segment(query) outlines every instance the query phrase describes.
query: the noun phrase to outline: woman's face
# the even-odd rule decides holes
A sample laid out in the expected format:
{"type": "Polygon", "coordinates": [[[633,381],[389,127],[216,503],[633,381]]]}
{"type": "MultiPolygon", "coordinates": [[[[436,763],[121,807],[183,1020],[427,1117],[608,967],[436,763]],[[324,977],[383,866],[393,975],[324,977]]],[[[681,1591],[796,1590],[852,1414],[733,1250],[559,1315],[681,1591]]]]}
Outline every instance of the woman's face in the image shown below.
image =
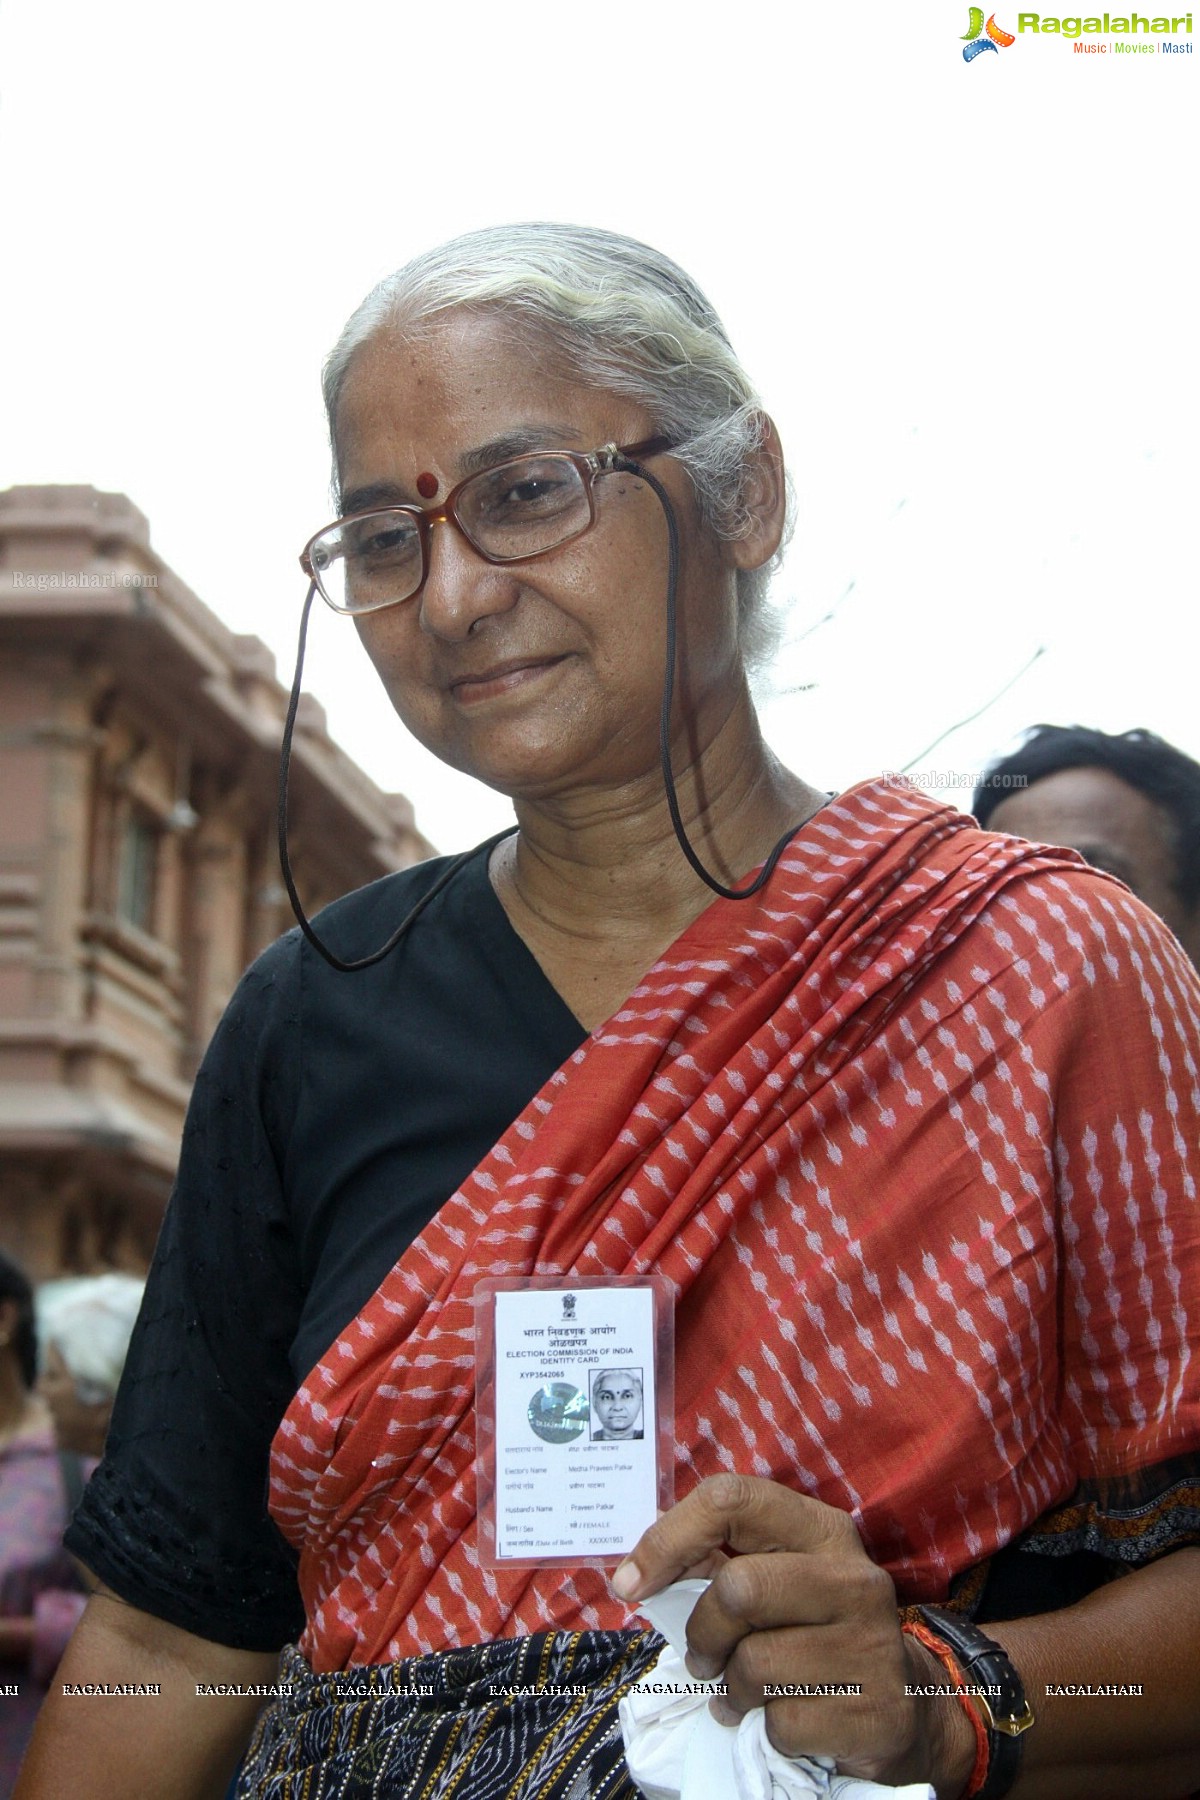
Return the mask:
{"type": "Polygon", "coordinates": [[[606,1374],[596,1384],[593,1394],[593,1407],[608,1437],[619,1438],[632,1435],[640,1423],[642,1396],[640,1384],[632,1374],[618,1371],[606,1374]]]}
{"type": "Polygon", "coordinates": [[[83,1455],[100,1455],[111,1412],[111,1400],[89,1403],[80,1400],[74,1380],[57,1346],[51,1343],[47,1348],[38,1382],[38,1390],[48,1406],[53,1418],[56,1438],[60,1448],[83,1455]]]}
{"type": "MultiPolygon", "coordinates": [[[[626,474],[611,474],[594,485],[595,523],[582,537],[522,564],[490,565],[449,525],[433,527],[426,584],[413,598],[357,620],[359,632],[401,720],[437,756],[506,793],[533,798],[622,785],[657,769],[657,723],[664,669],[667,533],[660,503],[648,485],[626,474]]],[[[555,355],[517,338],[499,315],[460,310],[411,339],[380,334],[356,354],[344,383],[335,423],[344,513],[394,503],[429,504],[418,495],[418,475],[435,476],[439,499],[468,474],[529,449],[594,450],[610,442],[632,443],[656,434],[658,422],[625,397],[577,383],[555,355]]],[[[736,572],[718,541],[699,521],[690,479],[668,454],[648,463],[673,498],[681,531],[679,675],[697,748],[722,724],[742,685],[736,638],[736,572]]]]}

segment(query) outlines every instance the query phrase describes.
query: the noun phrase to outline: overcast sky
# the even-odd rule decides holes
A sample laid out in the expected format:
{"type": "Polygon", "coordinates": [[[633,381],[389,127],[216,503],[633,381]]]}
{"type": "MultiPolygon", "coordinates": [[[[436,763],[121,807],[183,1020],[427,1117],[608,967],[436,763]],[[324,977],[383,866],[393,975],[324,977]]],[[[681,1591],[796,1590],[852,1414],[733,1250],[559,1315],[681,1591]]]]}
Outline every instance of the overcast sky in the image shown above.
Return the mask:
{"type": "MultiPolygon", "coordinates": [[[[717,305],[781,430],[799,500],[798,533],[777,588],[790,637],[764,704],[769,736],[786,761],[820,787],[840,787],[885,768],[971,772],[1034,720],[1153,727],[1199,757],[1195,245],[1200,56],[1088,56],[1045,34],[963,64],[968,8],[958,0],[689,4],[517,7],[471,0],[422,8],[407,0],[170,7],[136,0],[9,0],[0,18],[0,142],[6,249],[0,484],[77,481],[124,492],[149,516],[155,548],[231,627],[264,637],[288,680],[304,586],[296,555],[331,512],[318,368],[347,315],[378,277],[452,232],[516,217],[574,218],[647,238],[695,274],[717,305]],[[989,699],[1043,649],[1006,696],[925,756],[925,745],[989,699]]],[[[326,705],[334,734],[384,787],[407,791],[438,848],[462,847],[505,822],[507,803],[433,763],[398,727],[347,623],[322,614],[311,637],[308,685],[326,705]]]]}

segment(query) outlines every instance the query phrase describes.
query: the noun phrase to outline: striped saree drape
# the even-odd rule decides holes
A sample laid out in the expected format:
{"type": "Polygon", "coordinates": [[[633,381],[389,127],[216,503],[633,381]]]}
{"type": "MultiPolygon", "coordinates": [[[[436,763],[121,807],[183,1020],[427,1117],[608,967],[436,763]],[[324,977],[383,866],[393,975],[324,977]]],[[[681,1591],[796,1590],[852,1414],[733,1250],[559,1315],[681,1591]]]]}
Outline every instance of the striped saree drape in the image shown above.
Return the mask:
{"type": "MultiPolygon", "coordinates": [[[[904,1600],[943,1598],[953,1577],[1029,1527],[1086,1480],[1124,1474],[1200,1446],[1200,1397],[1188,1347],[1200,1301],[1194,1161],[1200,1136],[1200,1003],[1194,974],[1163,927],[1118,884],[1062,854],[977,831],[964,816],[886,778],[834,799],[802,829],[755,900],[714,902],[647,973],[625,1005],[552,1078],[408,1251],[302,1386],[279,1429],[272,1454],[271,1511],[298,1552],[309,1626],[301,1646],[316,1671],[333,1671],[548,1630],[622,1629],[635,1622],[597,1570],[486,1570],[477,1562],[472,1290],[483,1275],[664,1273],[676,1293],[676,1493],[723,1469],[772,1478],[847,1511],[904,1600]]],[[[503,1045],[480,1045],[480,1081],[503,1045]]]]}

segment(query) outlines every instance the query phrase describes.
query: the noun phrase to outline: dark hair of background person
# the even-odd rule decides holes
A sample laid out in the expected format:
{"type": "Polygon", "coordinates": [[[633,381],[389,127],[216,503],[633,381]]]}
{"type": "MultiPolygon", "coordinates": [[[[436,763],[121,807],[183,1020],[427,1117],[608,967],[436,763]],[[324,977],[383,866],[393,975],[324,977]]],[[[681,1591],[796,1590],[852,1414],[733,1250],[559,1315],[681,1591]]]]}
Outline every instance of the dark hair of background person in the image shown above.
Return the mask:
{"type": "Polygon", "coordinates": [[[12,1345],[26,1388],[32,1389],[37,1379],[37,1340],[32,1286],[18,1265],[0,1252],[0,1302],[13,1299],[17,1304],[17,1314],[12,1336],[12,1345]]]}
{"type": "Polygon", "coordinates": [[[986,827],[994,809],[1023,788],[1064,769],[1096,767],[1108,771],[1161,807],[1171,819],[1175,872],[1174,890],[1188,911],[1200,904],[1200,764],[1152,732],[1139,727],[1120,734],[1109,734],[1088,727],[1040,724],[1031,728],[1020,749],[990,766],[975,789],[971,810],[980,825],[986,827]]]}

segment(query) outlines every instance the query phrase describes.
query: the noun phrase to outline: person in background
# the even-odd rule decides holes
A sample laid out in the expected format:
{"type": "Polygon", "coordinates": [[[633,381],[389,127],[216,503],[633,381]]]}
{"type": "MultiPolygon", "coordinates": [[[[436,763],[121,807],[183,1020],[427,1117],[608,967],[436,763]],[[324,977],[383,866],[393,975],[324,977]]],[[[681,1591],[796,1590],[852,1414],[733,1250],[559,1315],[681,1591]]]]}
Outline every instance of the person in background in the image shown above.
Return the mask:
{"type": "Polygon", "coordinates": [[[1032,728],[1019,750],[991,765],[976,788],[971,809],[981,826],[1034,841],[1074,848],[1092,865],[1118,877],[1169,926],[1195,965],[1200,966],[1200,764],[1155,734],[1140,728],[1114,735],[1081,726],[1062,727],[1044,724],[1032,728]]]}
{"type": "Polygon", "coordinates": [[[28,1281],[16,1265],[0,1255],[0,1662],[4,1685],[18,1690],[0,1697],[0,1795],[9,1794],[37,1710],[86,1602],[86,1590],[77,1567],[60,1542],[67,1520],[100,1453],[145,1282],[117,1273],[47,1283],[35,1297],[28,1281]]]}
{"type": "Polygon", "coordinates": [[[144,1281],[131,1275],[112,1273],[46,1284],[37,1297],[39,1331],[43,1349],[38,1389],[53,1418],[59,1449],[84,1460],[87,1475],[101,1455],[114,1399],[144,1289],[144,1281]]]}
{"type": "Polygon", "coordinates": [[[37,1391],[37,1331],[32,1287],[20,1267],[0,1253],[0,1688],[0,1796],[9,1794],[46,1684],[36,1678],[31,1667],[38,1644],[38,1600],[46,1591],[70,1584],[74,1569],[61,1543],[67,1515],[67,1501],[50,1412],[37,1391]]]}

